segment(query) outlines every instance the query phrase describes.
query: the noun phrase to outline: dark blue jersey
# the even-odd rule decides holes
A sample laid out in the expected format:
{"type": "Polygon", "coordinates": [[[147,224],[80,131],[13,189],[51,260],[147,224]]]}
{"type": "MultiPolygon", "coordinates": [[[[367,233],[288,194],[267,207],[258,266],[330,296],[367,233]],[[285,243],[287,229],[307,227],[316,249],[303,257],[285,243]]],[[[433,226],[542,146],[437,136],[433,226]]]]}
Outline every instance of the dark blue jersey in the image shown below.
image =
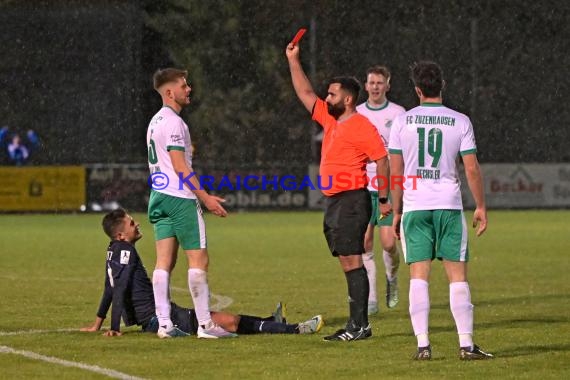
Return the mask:
{"type": "Polygon", "coordinates": [[[126,326],[147,324],[150,319],[155,316],[155,305],[152,284],[137,252],[133,245],[124,241],[111,241],[107,250],[105,287],[98,311],[97,316],[104,319],[112,304],[111,319],[111,330],[120,331],[120,320],[122,316],[126,326]]]}

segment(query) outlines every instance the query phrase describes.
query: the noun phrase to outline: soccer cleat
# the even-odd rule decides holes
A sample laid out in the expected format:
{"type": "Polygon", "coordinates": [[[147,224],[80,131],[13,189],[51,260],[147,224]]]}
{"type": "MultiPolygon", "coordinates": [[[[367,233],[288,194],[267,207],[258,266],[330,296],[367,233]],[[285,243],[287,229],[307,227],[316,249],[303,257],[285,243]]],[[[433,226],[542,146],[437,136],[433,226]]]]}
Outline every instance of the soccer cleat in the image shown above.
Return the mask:
{"type": "Polygon", "coordinates": [[[317,315],[309,320],[298,324],[297,329],[299,332],[299,334],[312,334],[317,332],[321,329],[324,324],[324,323],[323,319],[321,315],[317,315]]]}
{"type": "Polygon", "coordinates": [[[379,310],[377,302],[369,302],[368,305],[368,315],[374,315],[378,313],[379,311],[379,310]]]}
{"type": "Polygon", "coordinates": [[[417,352],[413,355],[412,359],[415,360],[431,360],[431,347],[429,344],[428,346],[422,347],[418,347],[417,352]]]}
{"type": "Polygon", "coordinates": [[[322,338],[326,341],[348,341],[361,340],[366,339],[372,336],[372,333],[370,323],[366,328],[355,326],[354,322],[350,321],[345,329],[341,329],[337,330],[334,334],[322,338]]]}
{"type": "Polygon", "coordinates": [[[469,347],[461,347],[460,350],[459,356],[460,360],[483,360],[495,358],[492,354],[484,352],[476,345],[474,345],[472,349],[469,347]]]}
{"type": "Polygon", "coordinates": [[[287,323],[286,320],[286,306],[283,302],[279,302],[276,307],[276,311],[272,314],[275,322],[282,323],[287,323]]]}
{"type": "Polygon", "coordinates": [[[225,330],[221,327],[214,323],[215,322],[210,321],[207,325],[199,325],[197,332],[197,337],[200,338],[209,339],[230,338],[234,338],[238,336],[237,334],[229,332],[225,330]]]}
{"type": "Polygon", "coordinates": [[[368,326],[363,330],[365,330],[364,332],[364,336],[365,334],[364,338],[368,338],[372,336],[372,331],[371,326],[369,323],[368,326]]]}
{"type": "Polygon", "coordinates": [[[397,305],[399,301],[398,292],[398,288],[397,277],[393,277],[393,279],[392,280],[388,280],[387,276],[386,278],[386,304],[388,308],[393,308],[397,305]]]}
{"type": "Polygon", "coordinates": [[[171,329],[167,330],[166,328],[160,327],[159,328],[157,332],[157,336],[162,339],[174,338],[179,337],[186,337],[192,335],[190,334],[185,332],[180,329],[176,326],[173,326],[171,329]]]}

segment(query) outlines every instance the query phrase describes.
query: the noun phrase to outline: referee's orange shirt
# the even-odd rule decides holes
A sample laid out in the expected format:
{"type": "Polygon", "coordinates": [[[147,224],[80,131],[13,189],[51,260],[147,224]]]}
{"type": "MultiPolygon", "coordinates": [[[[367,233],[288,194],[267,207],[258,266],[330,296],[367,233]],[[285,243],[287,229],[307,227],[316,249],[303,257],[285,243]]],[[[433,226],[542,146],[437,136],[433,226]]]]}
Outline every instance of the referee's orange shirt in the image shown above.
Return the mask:
{"type": "Polygon", "coordinates": [[[340,123],[328,113],[327,102],[318,98],[313,109],[312,119],[318,122],[324,129],[322,143],[320,169],[320,183],[323,194],[327,196],[331,196],[344,191],[360,189],[367,186],[366,163],[370,160],[375,161],[388,155],[383,142],[377,130],[371,122],[363,115],[356,113],[340,123]]]}

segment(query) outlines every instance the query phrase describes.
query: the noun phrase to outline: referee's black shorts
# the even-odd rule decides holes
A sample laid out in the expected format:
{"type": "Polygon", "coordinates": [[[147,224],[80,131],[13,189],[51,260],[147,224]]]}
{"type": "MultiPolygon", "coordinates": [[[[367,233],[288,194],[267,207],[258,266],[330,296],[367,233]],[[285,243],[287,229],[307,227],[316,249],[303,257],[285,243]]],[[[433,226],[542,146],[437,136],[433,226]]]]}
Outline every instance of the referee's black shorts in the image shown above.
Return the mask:
{"type": "Polygon", "coordinates": [[[324,217],[324,233],[330,250],[333,256],[346,255],[357,255],[364,253],[364,236],[372,213],[371,202],[371,198],[368,189],[362,189],[345,191],[326,198],[326,205],[324,217]]]}

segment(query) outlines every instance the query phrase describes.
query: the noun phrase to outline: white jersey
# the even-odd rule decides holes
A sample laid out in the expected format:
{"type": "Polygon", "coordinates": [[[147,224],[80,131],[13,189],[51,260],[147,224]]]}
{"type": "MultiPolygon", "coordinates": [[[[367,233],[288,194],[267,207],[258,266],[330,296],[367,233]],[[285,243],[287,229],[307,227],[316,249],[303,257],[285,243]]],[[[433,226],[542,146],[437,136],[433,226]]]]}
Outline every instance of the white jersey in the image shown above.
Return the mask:
{"type": "Polygon", "coordinates": [[[404,184],[403,211],[446,209],[463,209],[460,188],[460,182],[457,170],[458,155],[474,154],[476,150],[476,144],[472,125],[470,119],[465,115],[448,108],[438,103],[425,103],[394,119],[390,139],[389,148],[390,154],[401,154],[403,158],[405,179],[404,184]],[[413,176],[418,176],[415,189],[413,176]]]}
{"type": "MultiPolygon", "coordinates": [[[[383,141],[386,148],[389,146],[389,139],[392,122],[397,116],[406,112],[403,107],[387,100],[385,104],[377,108],[373,108],[366,102],[357,106],[356,109],[359,113],[367,117],[377,129],[383,141]]],[[[367,173],[369,180],[368,189],[371,191],[378,191],[377,183],[373,185],[372,180],[376,175],[376,162],[369,162],[366,167],[367,173]]]]}
{"type": "Polygon", "coordinates": [[[164,106],[154,115],[149,124],[147,131],[147,137],[148,159],[152,182],[151,185],[154,190],[172,196],[183,198],[196,199],[195,195],[181,180],[178,173],[174,170],[169,153],[170,150],[178,150],[184,152],[186,161],[189,167],[192,167],[192,150],[190,133],[187,125],[179,115],[170,107],[164,106]]]}

